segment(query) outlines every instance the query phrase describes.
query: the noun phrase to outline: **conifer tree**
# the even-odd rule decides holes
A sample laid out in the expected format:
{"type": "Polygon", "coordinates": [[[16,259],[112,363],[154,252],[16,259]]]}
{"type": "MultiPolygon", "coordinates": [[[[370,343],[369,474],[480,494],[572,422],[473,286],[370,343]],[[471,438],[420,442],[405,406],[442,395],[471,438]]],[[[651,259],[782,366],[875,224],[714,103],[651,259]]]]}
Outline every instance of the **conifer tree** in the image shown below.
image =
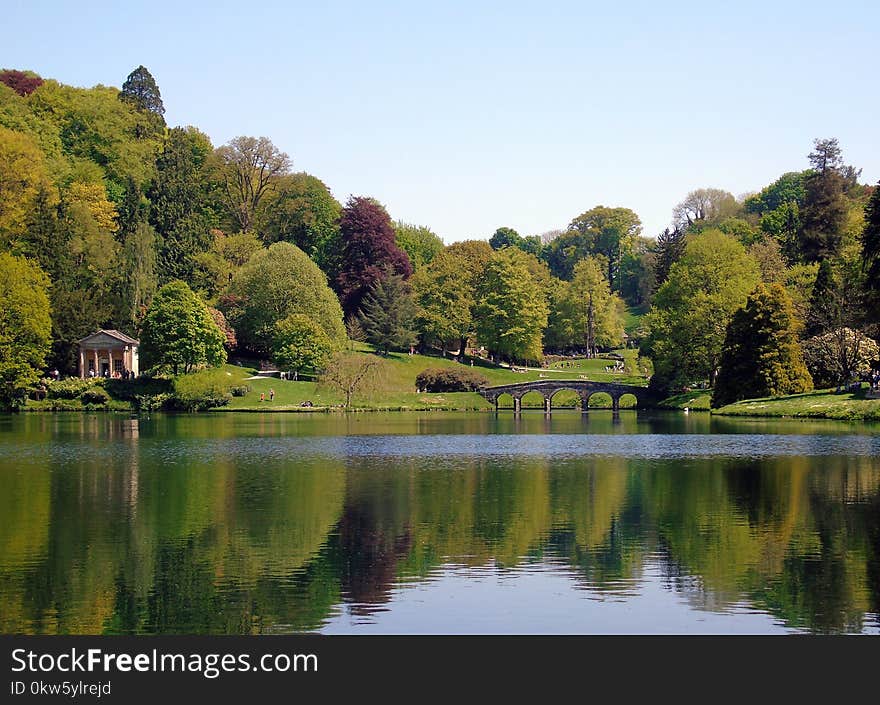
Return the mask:
{"type": "Polygon", "coordinates": [[[165,111],[158,86],[150,72],[141,64],[140,66],[130,73],[123,85],[119,96],[120,100],[131,103],[140,110],[151,112],[163,119],[165,111]]]}
{"type": "Polygon", "coordinates": [[[735,313],[728,326],[721,358],[721,364],[712,397],[712,406],[716,408],[746,398],[778,396],[808,391],[813,388],[813,382],[806,367],[798,337],[796,320],[790,298],[781,284],[759,285],[749,297],[745,306],[735,313]]]}
{"type": "Polygon", "coordinates": [[[411,287],[400,275],[391,275],[384,279],[379,279],[363,301],[360,322],[368,341],[387,354],[391,350],[406,350],[417,342],[415,321],[417,310],[411,287]]]}

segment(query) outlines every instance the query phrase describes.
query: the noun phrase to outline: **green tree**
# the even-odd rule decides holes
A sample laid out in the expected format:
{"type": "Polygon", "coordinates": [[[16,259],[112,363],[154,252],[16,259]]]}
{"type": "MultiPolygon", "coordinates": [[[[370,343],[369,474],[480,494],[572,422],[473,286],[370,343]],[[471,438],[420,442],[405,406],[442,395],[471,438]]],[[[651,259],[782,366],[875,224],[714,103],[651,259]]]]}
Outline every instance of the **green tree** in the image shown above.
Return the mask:
{"type": "Polygon", "coordinates": [[[417,309],[410,284],[399,275],[391,275],[383,279],[379,279],[363,301],[359,318],[367,340],[386,354],[391,350],[406,350],[417,342],[417,335],[415,324],[417,309]]]}
{"type": "Polygon", "coordinates": [[[255,226],[262,240],[268,244],[280,241],[286,241],[294,244],[305,252],[326,272],[330,272],[330,267],[339,237],[339,219],[342,207],[320,179],[304,172],[279,177],[260,205],[255,226]]]}
{"type": "Polygon", "coordinates": [[[304,252],[294,245],[286,242],[277,242],[267,249],[257,251],[243,267],[234,275],[229,296],[222,307],[237,333],[240,345],[260,354],[270,353],[276,323],[293,313],[301,313],[312,318],[335,344],[340,344],[346,339],[342,312],[338,299],[328,285],[326,276],[304,252]]]}
{"type": "Polygon", "coordinates": [[[443,250],[444,246],[442,239],[427,227],[408,224],[397,220],[393,225],[397,245],[406,252],[413,267],[413,271],[417,271],[432,261],[437,254],[443,250]]]}
{"type": "Polygon", "coordinates": [[[32,138],[27,135],[0,126],[0,246],[8,247],[11,242],[24,235],[28,216],[33,208],[40,193],[47,194],[50,184],[43,155],[39,147],[32,138]]]}
{"type": "Polygon", "coordinates": [[[865,280],[865,288],[874,313],[874,323],[880,323],[880,183],[874,189],[870,199],[865,208],[865,224],[861,239],[861,259],[865,280]]]}
{"type": "Polygon", "coordinates": [[[473,311],[476,302],[475,293],[486,265],[492,255],[491,247],[484,241],[465,241],[449,245],[427,265],[413,274],[412,285],[419,308],[417,326],[424,341],[429,344],[439,344],[445,352],[449,345],[459,344],[460,354],[465,354],[468,340],[474,333],[473,311]]]}
{"type": "MultiPolygon", "coordinates": [[[[159,89],[152,75],[144,66],[140,65],[128,75],[119,94],[119,99],[134,105],[138,109],[152,113],[160,118],[164,116],[165,110],[159,89]]],[[[162,123],[164,124],[164,117],[162,123]]]]}
{"type": "Polygon", "coordinates": [[[334,345],[321,326],[304,314],[294,313],[276,323],[272,351],[273,359],[281,369],[299,372],[306,369],[321,370],[327,363],[334,350],[334,345]]]}
{"type": "Polygon", "coordinates": [[[215,151],[226,205],[235,228],[247,233],[254,224],[255,216],[263,198],[274,186],[277,178],[287,174],[291,164],[289,156],[280,150],[266,137],[239,136],[215,151]]]}
{"type": "Polygon", "coordinates": [[[215,323],[205,304],[184,282],[175,281],[167,284],[158,291],[144,317],[141,332],[141,353],[146,369],[157,369],[168,368],[175,376],[180,372],[188,373],[201,366],[218,367],[226,361],[226,336],[215,323]]]}
{"type": "Polygon", "coordinates": [[[136,330],[141,317],[149,306],[157,289],[156,257],[156,241],[154,229],[147,222],[142,222],[126,235],[122,247],[120,262],[120,278],[117,321],[125,329],[136,330]]]}
{"type": "Polygon", "coordinates": [[[17,406],[24,401],[27,388],[38,380],[50,346],[51,323],[48,293],[49,279],[39,267],[23,258],[0,251],[0,271],[4,272],[0,280],[0,405],[7,408],[17,406]]]}
{"type": "Polygon", "coordinates": [[[489,244],[493,250],[498,250],[504,247],[515,247],[536,256],[540,256],[542,248],[541,238],[537,236],[522,237],[517,231],[507,226],[498,228],[489,240],[489,244]]]}
{"type": "Polygon", "coordinates": [[[798,336],[799,323],[796,319],[791,301],[782,285],[777,283],[767,287],[761,283],[750,295],[744,307],[735,312],[728,326],[721,355],[720,368],[712,396],[712,406],[716,408],[745,398],[759,398],[801,393],[812,390],[813,382],[806,367],[798,336]]]}
{"type": "Polygon", "coordinates": [[[149,220],[157,232],[158,262],[158,276],[160,284],[177,278],[191,282],[197,256],[209,249],[212,243],[211,230],[219,225],[217,195],[218,186],[212,181],[209,166],[213,148],[207,136],[194,128],[175,127],[169,131],[162,150],[156,159],[155,176],[147,191],[147,196],[151,204],[149,220]]]}
{"type": "Polygon", "coordinates": [[[699,231],[712,226],[716,226],[726,218],[736,216],[740,208],[734,196],[728,192],[718,188],[701,188],[690,192],[673,210],[673,218],[676,228],[683,230],[699,231]]]}
{"type": "Polygon", "coordinates": [[[649,331],[642,351],[653,359],[655,370],[652,385],[663,390],[704,380],[714,383],[728,322],[735,311],[744,304],[748,295],[760,281],[758,266],[740,243],[719,231],[710,229],[690,236],[681,259],[671,267],[669,277],[656,294],[653,307],[644,321],[649,331]]]}
{"type": "Polygon", "coordinates": [[[623,325],[624,304],[620,298],[612,293],[602,268],[595,258],[589,257],[578,262],[571,282],[560,282],[562,288],[555,297],[548,324],[548,344],[561,348],[584,347],[587,357],[595,357],[599,347],[616,347],[622,343],[624,330],[623,325]]]}
{"type": "Polygon", "coordinates": [[[478,296],[474,314],[477,338],[496,356],[512,360],[538,361],[542,359],[542,333],[547,324],[548,307],[545,293],[534,279],[529,269],[529,255],[515,248],[508,247],[495,252],[486,265],[485,272],[478,288],[478,296]]]}
{"type": "Polygon", "coordinates": [[[844,231],[848,214],[848,206],[845,192],[847,185],[840,149],[836,138],[814,140],[814,150],[808,156],[813,170],[806,176],[804,205],[801,214],[801,230],[799,236],[799,253],[806,262],[817,262],[824,258],[838,256],[844,237],[844,231]]]}

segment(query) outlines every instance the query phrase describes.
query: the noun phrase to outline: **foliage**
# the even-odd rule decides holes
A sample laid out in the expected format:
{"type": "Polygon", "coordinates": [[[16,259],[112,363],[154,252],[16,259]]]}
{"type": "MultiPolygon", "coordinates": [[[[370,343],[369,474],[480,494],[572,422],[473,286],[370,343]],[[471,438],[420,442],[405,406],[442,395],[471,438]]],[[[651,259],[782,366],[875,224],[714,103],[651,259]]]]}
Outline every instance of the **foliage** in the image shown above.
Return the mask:
{"type": "Polygon", "coordinates": [[[272,187],[276,178],[285,175],[290,169],[291,161],[287,154],[281,151],[266,137],[239,136],[216,150],[219,177],[222,184],[226,205],[233,222],[243,232],[248,232],[254,223],[255,215],[263,198],[272,187]]]}
{"type": "Polygon", "coordinates": [[[39,267],[25,259],[0,251],[0,271],[3,275],[0,279],[0,406],[15,407],[23,402],[28,386],[36,382],[50,347],[51,324],[48,293],[49,279],[39,267]]]}
{"type": "Polygon", "coordinates": [[[276,323],[294,313],[304,314],[320,325],[329,339],[339,346],[345,339],[342,310],[334,293],[328,286],[326,276],[304,252],[294,245],[286,242],[278,242],[266,249],[257,251],[234,276],[230,289],[233,298],[225,303],[225,313],[235,329],[240,345],[255,352],[267,353],[271,350],[276,323]]]}
{"type": "Polygon", "coordinates": [[[149,112],[161,118],[165,112],[159,89],[152,75],[144,66],[140,65],[128,75],[119,94],[119,99],[128,102],[140,110],[149,112]]]}
{"type": "Polygon", "coordinates": [[[222,369],[209,369],[175,377],[173,381],[173,395],[169,403],[175,408],[191,412],[204,410],[228,404],[232,397],[230,390],[231,386],[230,374],[222,369]]]}
{"type": "Polygon", "coordinates": [[[103,386],[106,380],[100,377],[81,379],[76,376],[51,382],[47,388],[47,397],[51,399],[73,399],[80,398],[84,392],[96,386],[103,386]]]}
{"type": "Polygon", "coordinates": [[[515,247],[536,256],[540,256],[542,249],[542,242],[540,236],[535,236],[523,237],[514,229],[507,227],[499,227],[489,240],[490,247],[494,250],[498,250],[504,247],[515,247]]]}
{"type": "Polygon", "coordinates": [[[874,313],[873,322],[880,323],[880,184],[874,188],[869,201],[865,208],[865,224],[861,239],[861,260],[865,278],[865,287],[871,301],[874,313]]]}
{"type": "Polygon", "coordinates": [[[39,192],[46,189],[49,184],[44,157],[35,141],[28,135],[10,130],[0,126],[0,243],[14,239],[24,234],[28,213],[33,207],[39,192]]]}
{"type": "Polygon", "coordinates": [[[547,323],[548,309],[546,299],[529,270],[529,255],[515,248],[505,248],[495,252],[487,263],[484,275],[478,287],[478,294],[474,314],[477,338],[493,354],[507,359],[537,361],[542,358],[541,336],[547,323]]]}
{"type": "Polygon", "coordinates": [[[353,196],[347,202],[340,219],[340,228],[342,249],[340,267],[335,283],[345,315],[358,314],[363,299],[377,281],[395,273],[407,279],[412,273],[412,266],[407,255],[396,243],[394,230],[387,212],[378,202],[370,198],[353,196]]]}
{"type": "Polygon", "coordinates": [[[800,252],[805,262],[813,262],[838,255],[843,239],[843,231],[848,211],[847,203],[844,194],[844,179],[837,170],[830,168],[823,172],[813,172],[806,179],[806,194],[804,207],[801,216],[801,230],[798,243],[800,252]]]}
{"type": "Polygon", "coordinates": [[[165,285],[157,293],[143,320],[140,352],[143,365],[148,369],[169,368],[175,376],[180,372],[190,372],[200,366],[206,365],[216,367],[226,361],[225,343],[227,338],[214,322],[203,301],[183,282],[176,281],[165,285]]]}
{"type": "Polygon", "coordinates": [[[392,275],[378,281],[363,300],[361,308],[360,322],[365,334],[366,340],[387,354],[391,350],[406,350],[417,343],[417,334],[415,327],[417,308],[410,284],[399,275],[392,275]]]}
{"type": "Polygon", "coordinates": [[[303,172],[278,177],[274,184],[274,188],[267,193],[259,208],[256,227],[262,240],[269,244],[279,241],[289,242],[300,248],[326,271],[339,237],[338,223],[341,212],[341,206],[332,195],[328,187],[319,178],[303,172]]]}
{"type": "Polygon", "coordinates": [[[585,350],[586,357],[595,357],[600,347],[618,347],[622,342],[624,330],[623,321],[624,303],[618,296],[611,293],[609,285],[602,268],[595,258],[587,257],[576,264],[571,282],[558,282],[549,316],[546,338],[547,347],[558,349],[576,348],[585,350]]]}
{"type": "Polygon", "coordinates": [[[320,385],[343,395],[345,408],[350,408],[353,400],[357,396],[367,395],[375,391],[381,386],[385,372],[385,368],[381,359],[375,356],[356,353],[336,353],[325,367],[320,376],[319,381],[320,385]]]}
{"type": "Polygon", "coordinates": [[[430,344],[440,343],[444,351],[450,343],[461,341],[463,354],[469,337],[474,334],[473,310],[476,304],[475,293],[486,265],[492,255],[492,249],[483,241],[465,241],[448,246],[433,259],[431,263],[414,274],[412,284],[418,307],[417,325],[424,341],[430,344]]]}
{"type": "Polygon", "coordinates": [[[107,404],[110,400],[110,396],[104,388],[100,386],[94,386],[82,392],[79,398],[84,404],[95,405],[102,405],[107,404]]]}
{"type": "Polygon", "coordinates": [[[880,345],[857,329],[842,327],[804,341],[804,355],[807,366],[817,385],[822,387],[841,386],[870,373],[872,362],[880,358],[880,345]]]}
{"type": "Polygon", "coordinates": [[[31,72],[23,72],[19,70],[11,69],[0,71],[0,82],[8,86],[21,96],[28,96],[41,85],[43,84],[43,79],[39,76],[31,72]]]}
{"type": "Polygon", "coordinates": [[[233,352],[237,347],[237,340],[235,330],[230,326],[222,312],[216,308],[208,307],[208,310],[214,322],[223,333],[226,339],[225,346],[227,352],[233,352]]]}
{"type": "Polygon", "coordinates": [[[673,219],[677,229],[699,231],[711,226],[717,226],[723,220],[736,214],[739,208],[734,196],[728,192],[718,188],[701,188],[690,192],[673,210],[673,219]]]}
{"type": "Polygon", "coordinates": [[[712,406],[716,408],[745,398],[770,397],[801,393],[812,390],[813,382],[807,370],[798,338],[798,325],[791,302],[783,286],[777,283],[768,288],[761,284],[750,295],[744,308],[737,310],[728,325],[721,357],[720,367],[712,398],[712,406]]]}
{"type": "Polygon", "coordinates": [[[415,382],[418,389],[427,392],[464,392],[477,391],[490,385],[489,380],[483,375],[468,368],[457,369],[453,368],[430,368],[424,370],[417,375],[415,382]]]}
{"type": "Polygon", "coordinates": [[[667,279],[672,266],[679,260],[684,252],[686,231],[679,228],[671,230],[667,228],[664,232],[658,235],[655,249],[656,257],[655,288],[659,288],[667,279]]]}
{"type": "Polygon", "coordinates": [[[334,349],[334,344],[321,326],[303,313],[293,313],[276,323],[272,352],[273,358],[280,369],[288,370],[320,369],[327,363],[334,349]]]}
{"type": "Polygon", "coordinates": [[[654,301],[654,307],[644,321],[650,332],[643,344],[643,352],[654,360],[655,369],[652,385],[661,390],[690,385],[702,379],[713,383],[717,371],[728,322],[735,311],[742,306],[759,281],[759,268],[740,243],[717,230],[708,230],[701,233],[690,236],[681,259],[671,268],[669,278],[658,291],[654,301]]]}
{"type": "Polygon", "coordinates": [[[412,265],[413,270],[417,271],[433,260],[436,255],[444,249],[444,245],[442,239],[427,227],[408,224],[398,220],[393,225],[396,243],[407,255],[412,265]]]}

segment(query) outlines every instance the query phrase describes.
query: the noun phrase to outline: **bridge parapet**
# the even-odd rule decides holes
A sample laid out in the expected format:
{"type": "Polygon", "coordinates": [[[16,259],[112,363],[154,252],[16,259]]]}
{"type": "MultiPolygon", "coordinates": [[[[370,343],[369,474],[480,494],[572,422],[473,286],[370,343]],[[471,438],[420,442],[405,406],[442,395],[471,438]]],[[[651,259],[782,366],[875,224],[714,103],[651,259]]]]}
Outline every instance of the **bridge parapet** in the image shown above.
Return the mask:
{"type": "Polygon", "coordinates": [[[606,393],[611,397],[613,411],[618,413],[620,398],[627,393],[636,397],[638,407],[648,405],[649,393],[646,387],[613,383],[578,380],[539,380],[539,381],[508,384],[484,388],[479,393],[498,408],[498,400],[503,394],[508,394],[513,398],[515,414],[521,412],[521,402],[524,395],[530,392],[539,392],[544,398],[546,414],[552,411],[552,397],[557,393],[564,390],[573,391],[581,398],[581,410],[587,412],[590,397],[597,393],[606,393]]]}

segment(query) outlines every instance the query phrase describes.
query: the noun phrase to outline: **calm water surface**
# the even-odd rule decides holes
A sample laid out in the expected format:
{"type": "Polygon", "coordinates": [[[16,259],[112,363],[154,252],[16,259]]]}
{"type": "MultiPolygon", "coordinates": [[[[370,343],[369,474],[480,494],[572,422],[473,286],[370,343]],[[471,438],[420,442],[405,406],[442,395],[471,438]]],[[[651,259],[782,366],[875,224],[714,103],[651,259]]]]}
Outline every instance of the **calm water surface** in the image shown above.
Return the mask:
{"type": "Polygon", "coordinates": [[[586,416],[562,411],[547,419],[542,413],[508,414],[220,414],[133,419],[111,415],[43,414],[0,416],[0,633],[281,633],[301,631],[399,633],[677,633],[880,632],[880,426],[831,422],[725,420],[702,415],[591,412],[586,416]]]}

